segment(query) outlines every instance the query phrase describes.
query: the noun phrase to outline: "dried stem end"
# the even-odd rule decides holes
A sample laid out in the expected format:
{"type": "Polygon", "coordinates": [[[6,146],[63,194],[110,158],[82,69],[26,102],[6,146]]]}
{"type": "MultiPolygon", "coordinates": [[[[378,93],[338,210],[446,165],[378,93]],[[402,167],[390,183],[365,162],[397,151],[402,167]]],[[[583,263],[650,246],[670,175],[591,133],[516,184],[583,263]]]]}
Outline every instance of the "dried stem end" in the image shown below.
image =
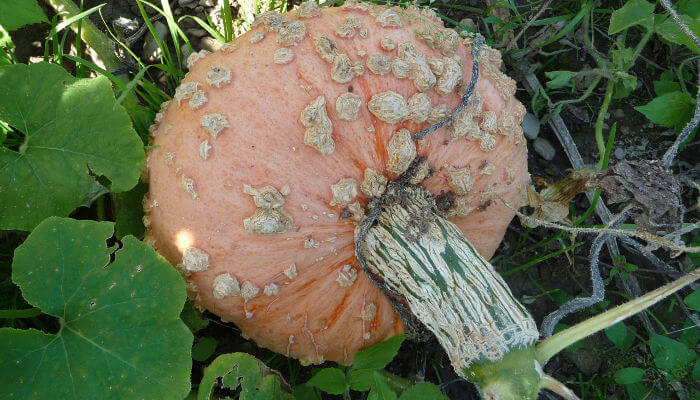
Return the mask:
{"type": "Polygon", "coordinates": [[[475,384],[479,390],[482,399],[487,400],[536,400],[541,384],[540,382],[543,376],[542,369],[535,359],[535,347],[529,347],[508,352],[501,360],[493,361],[476,362],[461,371],[460,375],[475,384]]]}

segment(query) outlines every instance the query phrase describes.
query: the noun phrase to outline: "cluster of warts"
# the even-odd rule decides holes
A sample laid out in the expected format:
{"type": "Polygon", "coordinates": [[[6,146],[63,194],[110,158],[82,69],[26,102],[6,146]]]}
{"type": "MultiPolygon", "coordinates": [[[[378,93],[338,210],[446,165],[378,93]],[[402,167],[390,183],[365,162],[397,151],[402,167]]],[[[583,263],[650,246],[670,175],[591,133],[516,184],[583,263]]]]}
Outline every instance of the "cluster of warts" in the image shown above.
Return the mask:
{"type": "MultiPolygon", "coordinates": [[[[213,281],[213,297],[217,299],[222,299],[225,297],[241,296],[247,302],[258,296],[260,292],[260,288],[248,281],[239,284],[239,281],[229,273],[223,273],[216,276],[213,281]]],[[[281,286],[273,282],[268,282],[262,289],[263,294],[270,297],[278,296],[281,286]]],[[[289,267],[284,270],[281,274],[291,280],[297,277],[297,273],[296,264],[292,263],[289,267]]],[[[246,310],[244,305],[244,311],[247,318],[251,318],[252,314],[246,310]]]]}
{"type": "MultiPolygon", "coordinates": [[[[251,217],[244,219],[243,223],[244,229],[247,233],[254,234],[278,234],[286,232],[293,226],[293,218],[281,208],[285,201],[284,195],[275,188],[271,186],[266,186],[260,189],[256,189],[248,185],[244,185],[244,193],[251,195],[257,208],[255,212],[251,217]]],[[[290,191],[284,187],[283,192],[287,193],[290,191]]]]}

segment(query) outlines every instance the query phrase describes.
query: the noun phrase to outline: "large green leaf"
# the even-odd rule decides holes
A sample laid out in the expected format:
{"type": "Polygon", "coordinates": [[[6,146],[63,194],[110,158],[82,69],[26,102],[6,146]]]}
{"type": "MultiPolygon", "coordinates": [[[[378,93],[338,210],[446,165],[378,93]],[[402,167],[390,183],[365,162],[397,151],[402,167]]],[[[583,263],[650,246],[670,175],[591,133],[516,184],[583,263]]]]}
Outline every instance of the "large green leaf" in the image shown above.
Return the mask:
{"type": "Polygon", "coordinates": [[[628,0],[622,8],[614,11],[611,16],[608,33],[612,35],[625,29],[635,25],[642,25],[649,28],[653,20],[653,12],[656,5],[643,0],[628,0]]]}
{"type": "Polygon", "coordinates": [[[47,216],[66,216],[77,206],[91,202],[95,194],[100,192],[96,177],[102,175],[111,181],[111,190],[117,192],[129,190],[136,184],[145,163],[143,144],[133,129],[128,115],[115,101],[108,78],[76,79],[56,65],[40,63],[28,66],[21,64],[0,67],[0,119],[26,135],[25,143],[16,151],[0,146],[0,209],[0,229],[30,230],[47,216]]]}
{"type": "Polygon", "coordinates": [[[46,313],[59,318],[60,328],[56,335],[33,330],[0,329],[0,399],[181,399],[189,393],[190,379],[192,334],[178,317],[186,298],[184,282],[174,269],[148,246],[130,236],[123,239],[122,249],[108,248],[105,242],[113,235],[114,225],[108,222],[82,221],[52,217],[41,223],[15,252],[12,279],[20,287],[26,300],[46,313]],[[114,261],[109,261],[114,252],[114,261]]]}
{"type": "Polygon", "coordinates": [[[197,397],[198,400],[211,400],[215,386],[220,383],[227,388],[235,391],[240,387],[239,400],[246,400],[293,399],[288,384],[283,381],[279,373],[270,369],[253,356],[245,353],[232,353],[221,355],[205,368],[203,377],[200,384],[197,397]]]}
{"type": "Polygon", "coordinates": [[[41,22],[48,22],[42,10],[39,6],[36,0],[2,0],[0,3],[0,24],[7,30],[11,31],[26,25],[41,22]]]}

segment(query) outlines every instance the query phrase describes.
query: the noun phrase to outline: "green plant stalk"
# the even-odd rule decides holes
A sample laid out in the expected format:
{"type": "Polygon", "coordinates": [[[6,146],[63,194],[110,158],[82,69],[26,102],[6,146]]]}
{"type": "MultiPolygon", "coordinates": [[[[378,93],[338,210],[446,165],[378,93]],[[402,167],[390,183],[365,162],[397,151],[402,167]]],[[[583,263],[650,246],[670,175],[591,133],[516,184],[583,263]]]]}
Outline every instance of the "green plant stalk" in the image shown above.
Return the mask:
{"type": "Polygon", "coordinates": [[[606,147],[606,142],[603,136],[603,128],[605,117],[608,111],[609,106],[611,102],[614,91],[615,82],[612,80],[608,80],[604,97],[604,99],[598,114],[595,127],[595,138],[600,156],[600,160],[598,163],[598,169],[601,169],[606,147]]]}
{"type": "MultiPolygon", "coordinates": [[[[604,96],[604,99],[598,114],[595,127],[595,136],[596,142],[600,156],[600,160],[597,167],[602,170],[603,159],[606,149],[605,140],[603,136],[603,126],[606,115],[614,93],[615,81],[612,77],[608,77],[608,82],[604,96]]],[[[634,64],[654,32],[653,29],[647,29],[645,34],[635,47],[631,58],[623,67],[621,72],[626,73],[634,64]]],[[[598,63],[600,69],[606,69],[610,63],[599,57],[593,48],[587,32],[588,25],[586,23],[586,33],[584,36],[587,48],[590,47],[590,51],[598,63]]]]}
{"type": "Polygon", "coordinates": [[[672,282],[646,294],[589,319],[562,331],[539,343],[536,348],[536,360],[543,365],[547,363],[549,359],[562,350],[575,342],[613,325],[639,312],[643,311],[681,289],[688,284],[700,278],[700,268],[672,282]]]}
{"type": "MultiPolygon", "coordinates": [[[[105,70],[113,71],[122,66],[122,62],[115,56],[115,45],[113,41],[108,38],[88,19],[83,19],[80,31],[77,25],[71,25],[71,29],[80,34],[80,38],[86,43],[95,51],[98,57],[103,62],[105,70]]],[[[45,0],[47,4],[53,8],[64,17],[69,18],[79,14],[82,12],[75,4],[72,0],[45,0]]]]}

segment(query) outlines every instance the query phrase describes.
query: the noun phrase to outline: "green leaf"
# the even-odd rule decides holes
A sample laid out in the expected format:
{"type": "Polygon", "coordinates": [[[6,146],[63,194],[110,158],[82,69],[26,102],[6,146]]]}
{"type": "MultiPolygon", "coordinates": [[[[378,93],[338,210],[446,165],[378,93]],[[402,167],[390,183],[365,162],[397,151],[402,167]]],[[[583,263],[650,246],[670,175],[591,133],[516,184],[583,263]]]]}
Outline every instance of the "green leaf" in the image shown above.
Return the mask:
{"type": "Polygon", "coordinates": [[[684,301],[689,307],[697,311],[700,311],[700,289],[696,289],[696,290],[685,298],[684,301]]]}
{"type": "Polygon", "coordinates": [[[144,238],[145,226],[143,225],[144,207],[142,201],[148,190],[148,183],[139,182],[134,188],[128,191],[117,194],[119,209],[116,216],[115,226],[116,224],[116,236],[118,239],[128,235],[132,235],[140,239],[144,238]]]}
{"type": "Polygon", "coordinates": [[[653,81],[654,90],[657,96],[660,96],[672,92],[680,92],[681,90],[680,86],[677,82],[664,80],[653,81]]]}
{"type": "MultiPolygon", "coordinates": [[[[655,31],[664,39],[672,43],[684,45],[696,53],[700,53],[700,49],[688,35],[680,29],[673,19],[669,17],[663,22],[655,27],[655,31]]],[[[700,18],[693,19],[686,15],[680,15],[681,20],[685,22],[695,35],[700,35],[700,18]]]]}
{"type": "Polygon", "coordinates": [[[187,300],[185,304],[181,313],[180,317],[190,330],[193,334],[209,325],[209,320],[203,317],[200,311],[195,308],[193,301],[187,300]]]}
{"type": "Polygon", "coordinates": [[[683,326],[681,335],[679,341],[686,345],[689,348],[694,348],[700,341],[700,331],[690,318],[687,318],[683,326]]]}
{"type": "Polygon", "coordinates": [[[60,328],[57,334],[49,334],[36,330],[0,329],[0,399],[91,399],[104,398],[133,399],[183,398],[189,391],[192,335],[178,317],[186,296],[184,282],[177,272],[148,246],[129,236],[123,239],[121,249],[106,247],[106,241],[113,235],[114,225],[108,222],[82,221],[52,217],[39,224],[15,253],[12,279],[22,290],[24,298],[47,314],[59,318],[60,328]]]}
{"type": "Polygon", "coordinates": [[[197,361],[203,362],[207,360],[214,352],[219,342],[215,339],[207,337],[201,337],[194,345],[192,349],[192,358],[197,361]]]}
{"type": "Polygon", "coordinates": [[[623,7],[613,12],[610,18],[610,22],[608,32],[611,35],[635,25],[642,25],[647,28],[650,28],[653,20],[653,12],[656,5],[643,0],[631,0],[626,2],[623,7]]]}
{"type": "Polygon", "coordinates": [[[652,389],[647,388],[643,383],[637,382],[639,383],[634,383],[626,386],[627,391],[631,399],[636,400],[648,400],[649,396],[652,391],[652,389]]]}
{"type": "MultiPolygon", "coordinates": [[[[0,25],[0,66],[12,64],[12,60],[9,54],[15,47],[11,37],[7,31],[0,25]]],[[[2,137],[0,137],[0,142],[1,144],[2,137]]]]}
{"type": "Polygon", "coordinates": [[[614,378],[617,383],[623,385],[627,385],[639,382],[641,382],[642,378],[644,374],[644,370],[639,368],[632,367],[630,368],[625,368],[620,370],[615,373],[614,378]]]}
{"type": "Polygon", "coordinates": [[[347,390],[347,386],[344,372],[337,368],[325,368],[318,371],[306,384],[310,386],[316,387],[321,390],[330,394],[342,394],[347,390]]]}
{"type": "Polygon", "coordinates": [[[623,322],[618,323],[613,325],[606,329],[605,328],[605,333],[608,338],[614,343],[616,347],[624,351],[632,347],[635,341],[635,335],[631,332],[629,330],[623,322]]]}
{"type": "Polygon", "coordinates": [[[319,392],[316,388],[303,384],[301,385],[296,385],[294,388],[294,395],[297,400],[323,400],[319,392]]]}
{"type": "Polygon", "coordinates": [[[685,120],[689,114],[693,112],[693,101],[686,93],[678,92],[671,92],[655,98],[650,102],[645,105],[633,107],[638,111],[645,115],[649,119],[660,126],[667,127],[671,127],[685,120]]]}
{"type": "Polygon", "coordinates": [[[682,1],[676,4],[682,12],[691,16],[695,18],[700,16],[700,2],[693,0],[689,0],[687,1],[682,1]]]}
{"type": "Polygon", "coordinates": [[[422,382],[405,390],[400,396],[399,400],[423,400],[427,399],[434,400],[449,400],[445,394],[441,392],[439,388],[435,385],[431,383],[427,382],[422,382]]]}
{"type": "Polygon", "coordinates": [[[553,89],[557,89],[567,87],[574,87],[575,85],[574,78],[578,72],[561,70],[562,71],[549,71],[545,72],[545,76],[551,80],[546,82],[546,87],[553,89]]]}
{"type": "Polygon", "coordinates": [[[360,391],[366,391],[370,389],[372,385],[373,381],[373,373],[376,369],[350,369],[347,374],[347,379],[349,387],[353,390],[360,391]]]}
{"type": "Polygon", "coordinates": [[[96,188],[96,176],[103,176],[111,181],[111,191],[118,192],[129,190],[136,184],[145,165],[145,155],[141,140],[131,127],[131,121],[122,107],[116,104],[110,83],[106,77],[90,79],[75,79],[59,66],[46,63],[29,65],[19,64],[0,67],[0,119],[27,135],[18,152],[0,146],[0,205],[0,229],[30,230],[47,216],[65,216],[78,206],[90,200],[96,188]]]}
{"type": "Polygon", "coordinates": [[[373,375],[373,384],[368,395],[368,400],[396,400],[397,398],[396,394],[389,388],[388,383],[386,378],[378,372],[374,370],[373,375]]]}
{"type": "Polygon", "coordinates": [[[49,22],[36,0],[4,0],[0,2],[0,24],[9,31],[12,31],[25,25],[41,22],[49,22]]]}
{"type": "Polygon", "coordinates": [[[634,48],[624,47],[617,49],[613,49],[610,51],[613,59],[613,64],[619,67],[622,67],[633,59],[634,55],[634,48]]]}
{"type": "Polygon", "coordinates": [[[657,367],[668,372],[679,372],[692,362],[697,357],[695,353],[691,351],[682,343],[661,335],[653,335],[650,340],[651,351],[654,356],[654,362],[657,367]]]}
{"type": "Polygon", "coordinates": [[[699,358],[696,362],[692,371],[691,378],[695,381],[696,381],[700,380],[700,360],[699,358]]]}
{"type": "Polygon", "coordinates": [[[409,335],[404,334],[393,336],[393,337],[383,342],[374,345],[357,353],[354,358],[352,369],[379,369],[383,368],[394,358],[403,342],[409,335]]]}
{"type": "Polygon", "coordinates": [[[283,381],[280,374],[276,371],[270,369],[255,357],[245,353],[231,353],[218,356],[210,365],[205,368],[203,377],[200,384],[197,397],[198,400],[211,400],[213,390],[220,377],[223,386],[234,391],[240,387],[240,400],[246,400],[289,399],[293,398],[287,383],[283,381]]]}

